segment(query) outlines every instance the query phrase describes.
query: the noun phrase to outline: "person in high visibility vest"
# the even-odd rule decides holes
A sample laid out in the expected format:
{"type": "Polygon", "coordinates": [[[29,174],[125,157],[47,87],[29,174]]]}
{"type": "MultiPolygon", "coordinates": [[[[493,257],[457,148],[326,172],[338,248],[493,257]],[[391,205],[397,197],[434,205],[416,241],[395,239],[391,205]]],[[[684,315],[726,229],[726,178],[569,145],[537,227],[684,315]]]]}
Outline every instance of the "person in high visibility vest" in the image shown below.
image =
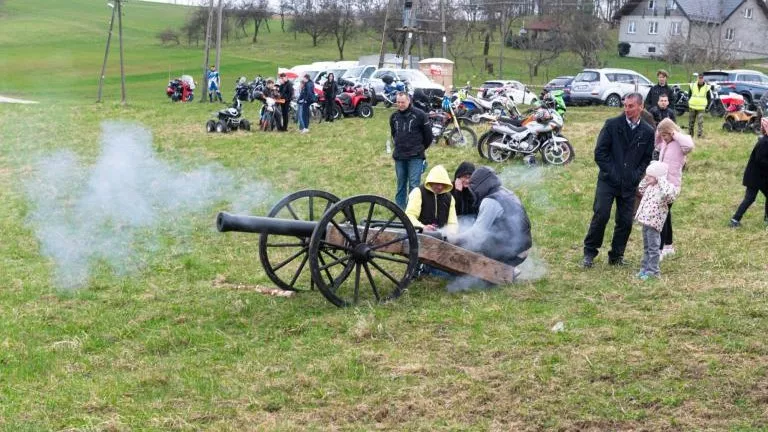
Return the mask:
{"type": "Polygon", "coordinates": [[[699,73],[697,81],[690,84],[688,93],[689,99],[689,131],[691,136],[693,136],[694,121],[697,125],[697,138],[703,138],[703,126],[704,114],[711,100],[709,84],[705,83],[703,73],[699,73]]]}

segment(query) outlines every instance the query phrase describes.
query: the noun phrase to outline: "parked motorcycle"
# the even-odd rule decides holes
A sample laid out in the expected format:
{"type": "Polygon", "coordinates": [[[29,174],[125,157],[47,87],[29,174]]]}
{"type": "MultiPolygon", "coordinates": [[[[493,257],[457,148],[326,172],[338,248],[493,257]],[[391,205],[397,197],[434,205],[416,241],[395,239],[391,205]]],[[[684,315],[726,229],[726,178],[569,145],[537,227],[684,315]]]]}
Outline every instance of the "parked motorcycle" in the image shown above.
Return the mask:
{"type": "Polygon", "coordinates": [[[449,97],[445,96],[442,98],[435,98],[442,101],[441,105],[441,109],[430,111],[428,115],[433,137],[433,144],[442,137],[445,141],[446,145],[456,147],[463,147],[467,145],[477,146],[477,138],[476,134],[471,128],[459,124],[452,107],[449,97]]]}
{"type": "Polygon", "coordinates": [[[482,148],[477,148],[480,154],[495,162],[503,162],[518,155],[525,156],[533,156],[536,152],[540,153],[545,164],[562,165],[570,163],[574,157],[574,150],[568,139],[558,134],[563,126],[563,118],[553,109],[539,108],[535,113],[534,120],[520,127],[500,122],[493,125],[487,139],[478,143],[482,148]]]}
{"type": "Polygon", "coordinates": [[[384,105],[388,108],[395,104],[397,92],[406,92],[412,95],[412,91],[407,80],[401,81],[396,81],[391,75],[386,75],[381,78],[385,85],[383,93],[384,105]]]}

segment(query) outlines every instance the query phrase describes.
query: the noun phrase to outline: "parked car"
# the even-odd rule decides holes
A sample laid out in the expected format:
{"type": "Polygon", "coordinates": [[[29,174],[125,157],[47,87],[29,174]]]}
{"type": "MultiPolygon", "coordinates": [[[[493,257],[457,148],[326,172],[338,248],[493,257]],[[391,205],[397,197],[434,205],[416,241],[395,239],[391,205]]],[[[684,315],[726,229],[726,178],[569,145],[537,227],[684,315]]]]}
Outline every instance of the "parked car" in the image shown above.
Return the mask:
{"type": "Polygon", "coordinates": [[[343,74],[342,78],[353,82],[357,84],[360,83],[366,82],[373,74],[376,71],[377,67],[373,65],[358,65],[360,66],[353,67],[349,69],[343,74]]]}
{"type": "Polygon", "coordinates": [[[544,90],[549,91],[558,90],[562,90],[564,94],[563,95],[564,102],[568,105],[572,104],[570,97],[571,89],[571,85],[574,79],[574,76],[561,76],[555,78],[551,80],[544,86],[544,90]]]}
{"type": "Polygon", "coordinates": [[[729,93],[737,93],[744,98],[746,109],[755,109],[754,103],[759,100],[768,89],[768,76],[758,71],[742,69],[734,70],[716,70],[708,71],[703,73],[705,81],[711,83],[715,83],[719,85],[719,95],[726,95],[729,93]]]}
{"type": "Polygon", "coordinates": [[[516,104],[533,104],[538,100],[538,96],[529,90],[525,85],[518,81],[512,80],[490,80],[483,83],[478,90],[477,97],[484,98],[489,90],[503,87],[507,87],[507,94],[513,99],[516,104]]]}
{"type": "Polygon", "coordinates": [[[407,80],[411,90],[421,89],[429,96],[443,97],[445,90],[443,86],[433,82],[425,75],[421,71],[413,69],[404,69],[378,68],[371,76],[369,81],[378,100],[383,101],[384,88],[385,84],[381,79],[385,76],[391,76],[393,79],[401,81],[407,80]]]}
{"type": "Polygon", "coordinates": [[[615,107],[621,106],[623,98],[628,94],[638,92],[645,98],[653,83],[642,75],[634,71],[626,69],[606,68],[602,69],[585,69],[575,77],[571,85],[570,99],[574,104],[587,103],[597,103],[615,107]]]}

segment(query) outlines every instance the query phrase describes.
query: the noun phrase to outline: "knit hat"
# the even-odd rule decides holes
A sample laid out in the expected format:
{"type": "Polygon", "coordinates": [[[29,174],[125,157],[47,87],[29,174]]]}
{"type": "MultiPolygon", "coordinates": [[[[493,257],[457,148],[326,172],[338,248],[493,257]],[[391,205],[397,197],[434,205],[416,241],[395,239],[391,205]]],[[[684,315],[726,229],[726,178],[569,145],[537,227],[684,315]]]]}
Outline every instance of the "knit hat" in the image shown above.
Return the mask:
{"type": "Polygon", "coordinates": [[[649,165],[646,170],[646,174],[650,176],[657,178],[666,178],[668,170],[667,164],[662,162],[656,161],[652,161],[649,165]]]}
{"type": "Polygon", "coordinates": [[[463,161],[458,167],[455,172],[454,179],[461,177],[465,175],[470,175],[474,172],[475,168],[474,164],[470,162],[466,161],[463,161]]]}

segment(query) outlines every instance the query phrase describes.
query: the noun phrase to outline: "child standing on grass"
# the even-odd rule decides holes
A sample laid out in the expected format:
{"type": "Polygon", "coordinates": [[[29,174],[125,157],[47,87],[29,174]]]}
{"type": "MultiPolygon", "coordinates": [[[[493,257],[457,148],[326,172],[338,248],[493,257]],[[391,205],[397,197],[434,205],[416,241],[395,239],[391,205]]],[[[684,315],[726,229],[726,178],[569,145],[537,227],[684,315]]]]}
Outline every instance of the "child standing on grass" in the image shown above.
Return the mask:
{"type": "Polygon", "coordinates": [[[730,226],[734,228],[739,227],[741,219],[748,208],[753,204],[760,190],[766,199],[764,214],[764,222],[768,226],[768,116],[761,119],[761,136],[754,148],[751,154],[744,173],[743,180],[743,184],[746,188],[745,197],[730,221],[730,226]]]}
{"type": "Polygon", "coordinates": [[[636,221],[642,225],[644,252],[640,270],[637,276],[643,280],[660,276],[660,271],[659,267],[660,255],[661,231],[664,225],[670,205],[679,193],[679,189],[667,180],[668,166],[662,162],[654,161],[646,168],[646,175],[640,183],[638,189],[643,196],[635,217],[636,221]]]}

